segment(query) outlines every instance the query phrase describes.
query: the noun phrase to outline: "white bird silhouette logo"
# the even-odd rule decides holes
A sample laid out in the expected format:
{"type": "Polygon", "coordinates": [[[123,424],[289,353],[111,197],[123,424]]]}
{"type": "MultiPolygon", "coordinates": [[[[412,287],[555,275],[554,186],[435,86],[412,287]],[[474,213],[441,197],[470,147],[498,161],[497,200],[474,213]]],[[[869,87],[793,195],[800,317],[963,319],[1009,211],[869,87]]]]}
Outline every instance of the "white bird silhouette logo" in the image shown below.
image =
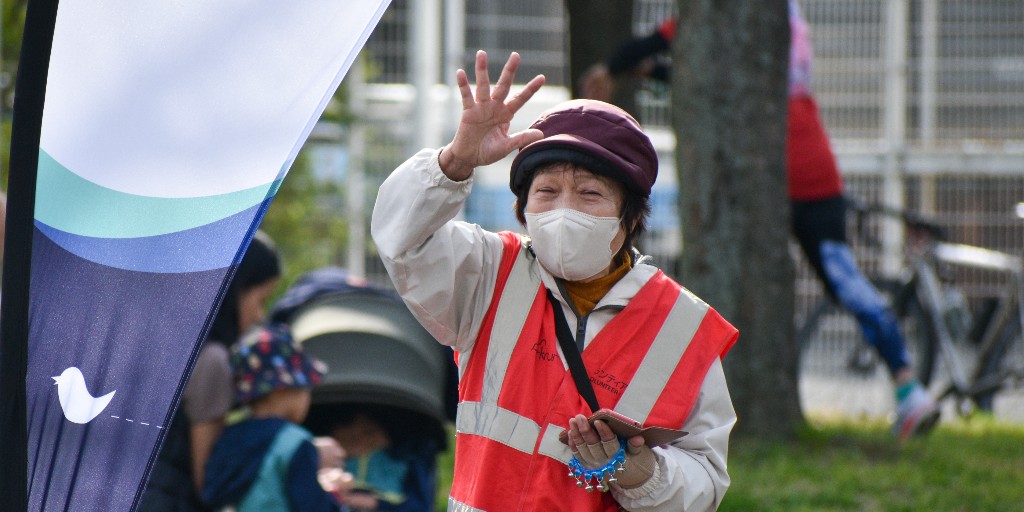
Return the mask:
{"type": "Polygon", "coordinates": [[[60,376],[52,377],[57,387],[59,402],[67,420],[79,424],[86,424],[102,412],[112,399],[116,391],[112,391],[105,395],[98,397],[93,397],[89,392],[82,372],[76,367],[68,367],[60,376]]]}

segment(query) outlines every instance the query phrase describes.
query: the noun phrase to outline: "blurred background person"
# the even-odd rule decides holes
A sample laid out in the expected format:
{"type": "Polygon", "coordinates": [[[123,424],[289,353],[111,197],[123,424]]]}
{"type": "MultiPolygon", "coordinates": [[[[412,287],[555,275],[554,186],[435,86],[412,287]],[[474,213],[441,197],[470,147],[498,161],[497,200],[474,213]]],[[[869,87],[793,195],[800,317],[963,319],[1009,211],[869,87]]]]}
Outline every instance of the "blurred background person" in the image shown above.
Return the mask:
{"type": "Polygon", "coordinates": [[[329,512],[348,511],[340,503],[341,496],[346,492],[351,479],[337,468],[323,467],[311,434],[300,426],[308,414],[312,388],[319,383],[327,367],[310,357],[294,342],[287,326],[283,324],[269,324],[246,335],[234,349],[231,358],[237,402],[247,407],[247,417],[227,427],[215,445],[206,467],[203,501],[215,509],[243,512],[329,512]]]}
{"type": "MultiPolygon", "coordinates": [[[[938,421],[941,413],[934,399],[917,379],[895,312],[858,266],[846,238],[846,199],[843,195],[843,180],[811,88],[811,67],[813,55],[809,27],[796,0],[789,0],[791,35],[789,67],[789,95],[786,158],[788,191],[791,207],[791,229],[803,252],[829,296],[855,317],[866,341],[873,347],[887,366],[895,390],[896,418],[891,428],[899,440],[928,433],[938,421]]],[[[597,99],[611,98],[620,76],[637,75],[665,82],[672,75],[664,58],[670,49],[676,30],[676,18],[669,18],[652,34],[626,41],[606,62],[594,66],[581,78],[580,95],[597,99]]]]}
{"type": "Polygon", "coordinates": [[[241,334],[259,324],[264,318],[266,305],[282,274],[281,262],[272,240],[265,233],[257,231],[237,268],[191,373],[178,409],[166,434],[140,505],[141,512],[184,512],[209,510],[199,498],[203,483],[205,465],[215,443],[224,429],[226,416],[235,404],[235,393],[230,362],[230,346],[239,340],[241,334]]]}

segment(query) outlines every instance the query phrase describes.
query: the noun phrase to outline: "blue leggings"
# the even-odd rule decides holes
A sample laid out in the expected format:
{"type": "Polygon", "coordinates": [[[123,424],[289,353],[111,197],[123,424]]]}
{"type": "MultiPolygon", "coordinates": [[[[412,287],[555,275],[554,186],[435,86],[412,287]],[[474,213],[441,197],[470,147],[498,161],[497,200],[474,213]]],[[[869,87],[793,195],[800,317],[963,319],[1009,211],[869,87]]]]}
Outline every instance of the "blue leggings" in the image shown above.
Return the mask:
{"type": "Polygon", "coordinates": [[[845,239],[845,201],[840,197],[819,201],[794,201],[792,210],[794,234],[800,243],[802,248],[830,295],[856,318],[866,341],[874,347],[885,362],[892,376],[910,365],[905,343],[896,317],[879,292],[860,270],[845,239]]]}
{"type": "Polygon", "coordinates": [[[893,376],[900,370],[908,366],[908,356],[905,343],[896,317],[881,295],[872,284],[859,270],[848,245],[841,242],[826,240],[820,246],[823,267],[836,298],[840,304],[855,316],[867,341],[875,347],[888,366],[890,372],[893,376]]]}

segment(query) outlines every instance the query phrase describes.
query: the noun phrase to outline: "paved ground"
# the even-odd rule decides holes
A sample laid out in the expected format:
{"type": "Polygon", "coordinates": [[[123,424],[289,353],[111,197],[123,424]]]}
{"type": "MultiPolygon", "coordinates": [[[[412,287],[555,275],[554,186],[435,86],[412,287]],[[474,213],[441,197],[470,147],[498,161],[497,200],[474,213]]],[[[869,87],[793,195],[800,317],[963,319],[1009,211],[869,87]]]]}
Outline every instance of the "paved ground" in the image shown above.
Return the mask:
{"type": "MultiPolygon", "coordinates": [[[[805,411],[848,415],[856,417],[880,417],[891,418],[894,410],[894,398],[892,389],[887,377],[880,372],[868,377],[857,377],[835,373],[828,375],[816,372],[802,377],[800,382],[801,402],[805,411]]],[[[994,406],[994,413],[997,418],[1011,422],[1024,423],[1024,389],[1017,388],[1004,391],[997,396],[994,406]]],[[[942,422],[963,421],[956,413],[953,400],[945,400],[942,405],[943,411],[942,422]]]]}
{"type": "MultiPolygon", "coordinates": [[[[892,418],[894,413],[894,395],[888,373],[878,361],[874,351],[865,344],[852,317],[841,313],[827,316],[802,354],[800,392],[804,411],[858,416],[892,418]],[[866,361],[865,370],[859,374],[853,371],[849,363],[854,360],[866,361]]],[[[993,412],[997,418],[1014,422],[1024,423],[1024,383],[1019,387],[1003,391],[997,395],[993,412]]],[[[935,367],[932,392],[937,394],[944,383],[949,383],[949,372],[945,361],[939,361],[935,367]]],[[[974,363],[975,351],[969,346],[956,346],[957,359],[967,373],[974,363]]],[[[951,398],[943,401],[943,421],[963,421],[956,411],[956,405],[951,398]]],[[[1013,361],[1024,362],[1024,347],[1017,346],[1014,350],[1013,361]]],[[[917,355],[911,350],[911,359],[917,355]]]]}

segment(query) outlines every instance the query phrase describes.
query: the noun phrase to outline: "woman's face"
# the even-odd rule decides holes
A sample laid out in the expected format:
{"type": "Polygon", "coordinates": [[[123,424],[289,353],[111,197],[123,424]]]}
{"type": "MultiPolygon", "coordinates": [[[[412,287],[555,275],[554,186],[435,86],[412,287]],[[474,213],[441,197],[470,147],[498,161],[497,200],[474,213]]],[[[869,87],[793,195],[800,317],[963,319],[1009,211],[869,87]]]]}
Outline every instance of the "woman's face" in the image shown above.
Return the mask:
{"type": "Polygon", "coordinates": [[[539,213],[562,208],[569,208],[598,217],[619,217],[623,199],[621,190],[617,183],[608,178],[597,175],[580,167],[570,164],[557,164],[536,171],[530,186],[526,207],[526,213],[539,213]]]}
{"type": "Polygon", "coordinates": [[[265,306],[270,297],[277,285],[279,278],[273,278],[265,282],[244,290],[240,293],[239,300],[239,332],[244,333],[261,322],[265,316],[265,306]]]}
{"type": "MultiPolygon", "coordinates": [[[[621,186],[613,180],[593,173],[578,166],[566,163],[549,166],[537,171],[530,185],[525,209],[525,213],[540,213],[563,208],[576,210],[597,217],[620,217],[623,204],[623,192],[621,186]]],[[[618,233],[611,243],[611,247],[621,247],[625,240],[626,233],[620,225],[618,233]]]]}

